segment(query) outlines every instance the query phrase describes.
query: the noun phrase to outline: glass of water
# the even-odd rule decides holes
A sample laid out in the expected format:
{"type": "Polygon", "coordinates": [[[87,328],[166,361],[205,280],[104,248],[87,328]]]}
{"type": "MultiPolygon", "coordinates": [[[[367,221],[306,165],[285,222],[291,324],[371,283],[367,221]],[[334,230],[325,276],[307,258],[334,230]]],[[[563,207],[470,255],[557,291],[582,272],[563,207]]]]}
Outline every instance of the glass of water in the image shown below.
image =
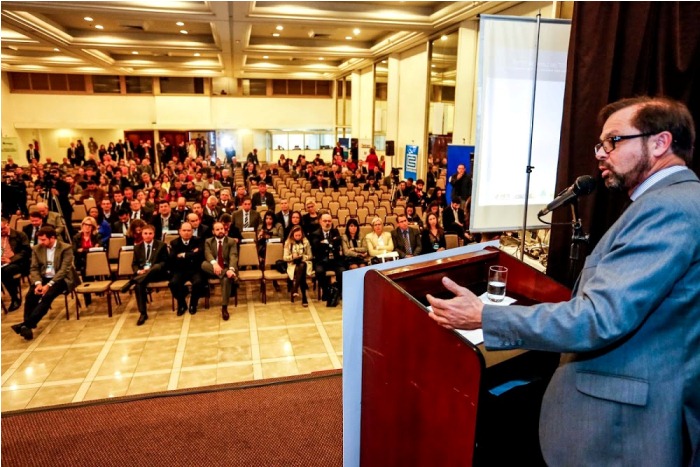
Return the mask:
{"type": "Polygon", "coordinates": [[[501,302],[505,297],[508,272],[507,268],[503,266],[491,266],[489,270],[487,286],[487,298],[493,302],[501,302]]]}

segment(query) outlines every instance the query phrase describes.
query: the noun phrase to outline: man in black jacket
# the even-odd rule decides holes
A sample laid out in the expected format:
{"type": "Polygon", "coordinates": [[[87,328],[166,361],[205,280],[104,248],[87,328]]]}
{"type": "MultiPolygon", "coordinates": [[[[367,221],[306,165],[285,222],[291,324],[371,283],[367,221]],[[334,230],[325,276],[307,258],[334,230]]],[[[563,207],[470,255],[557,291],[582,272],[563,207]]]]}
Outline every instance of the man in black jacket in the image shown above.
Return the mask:
{"type": "Polygon", "coordinates": [[[204,295],[205,283],[201,268],[201,264],[204,259],[203,243],[201,239],[193,236],[193,228],[189,222],[183,222],[179,230],[179,238],[170,241],[170,268],[172,274],[169,285],[171,291],[178,304],[177,316],[182,316],[188,308],[186,298],[188,291],[185,285],[187,281],[191,281],[191,296],[189,304],[189,313],[195,315],[199,298],[204,295]]]}
{"type": "Polygon", "coordinates": [[[339,290],[342,294],[342,274],[345,269],[342,250],[342,239],[337,229],[333,227],[332,221],[332,217],[330,213],[323,213],[320,217],[320,228],[312,234],[310,240],[313,256],[313,263],[316,277],[319,285],[319,289],[323,291],[323,295],[327,296],[328,288],[330,284],[329,280],[325,273],[328,271],[334,271],[336,275],[336,279],[339,290]]]}
{"type": "Polygon", "coordinates": [[[147,287],[149,283],[163,280],[167,275],[168,250],[166,244],[158,240],[154,239],[155,235],[155,228],[151,225],[147,225],[142,230],[143,242],[135,246],[132,264],[132,269],[135,275],[121,290],[122,293],[126,293],[134,285],[137,304],[140,315],[136,325],[142,326],[148,318],[147,311],[147,287]]]}
{"type": "Polygon", "coordinates": [[[9,220],[3,217],[1,226],[2,242],[2,282],[11,297],[11,302],[8,312],[18,309],[21,305],[20,292],[20,279],[17,275],[24,276],[28,276],[31,258],[31,251],[28,240],[25,234],[10,228],[9,220]]]}

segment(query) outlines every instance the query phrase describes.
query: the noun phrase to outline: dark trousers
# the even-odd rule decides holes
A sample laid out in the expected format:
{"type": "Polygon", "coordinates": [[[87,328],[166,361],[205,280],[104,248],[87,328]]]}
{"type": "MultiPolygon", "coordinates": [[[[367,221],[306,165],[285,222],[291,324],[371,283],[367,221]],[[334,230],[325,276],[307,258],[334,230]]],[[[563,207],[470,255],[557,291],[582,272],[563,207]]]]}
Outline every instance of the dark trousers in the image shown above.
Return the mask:
{"type": "MultiPolygon", "coordinates": [[[[46,314],[55,298],[68,289],[65,280],[59,280],[53,284],[43,296],[34,293],[35,285],[31,284],[25,301],[24,314],[24,324],[31,328],[36,327],[39,322],[46,314]]],[[[42,278],[42,285],[46,284],[51,280],[47,278],[42,278]]]]}
{"type": "Polygon", "coordinates": [[[169,287],[173,296],[177,301],[179,306],[184,307],[186,304],[186,298],[188,290],[185,284],[187,281],[191,281],[191,293],[190,306],[196,306],[200,297],[204,295],[204,291],[205,283],[203,275],[200,271],[179,271],[174,273],[169,283],[169,287]]]}
{"type": "Polygon", "coordinates": [[[19,291],[21,276],[23,269],[19,264],[8,264],[2,268],[2,272],[1,279],[2,283],[5,287],[13,300],[19,300],[19,291]]]}
{"type": "Polygon", "coordinates": [[[162,280],[166,272],[159,263],[144,273],[136,276],[132,279],[135,285],[135,293],[137,305],[140,314],[147,314],[147,302],[148,292],[147,287],[149,283],[162,280]]]}
{"type": "Polygon", "coordinates": [[[320,261],[314,265],[315,274],[320,288],[325,292],[330,284],[329,279],[326,275],[326,271],[334,271],[336,275],[336,279],[338,288],[342,293],[342,274],[346,267],[340,261],[334,260],[327,260],[325,261],[320,261]]]}

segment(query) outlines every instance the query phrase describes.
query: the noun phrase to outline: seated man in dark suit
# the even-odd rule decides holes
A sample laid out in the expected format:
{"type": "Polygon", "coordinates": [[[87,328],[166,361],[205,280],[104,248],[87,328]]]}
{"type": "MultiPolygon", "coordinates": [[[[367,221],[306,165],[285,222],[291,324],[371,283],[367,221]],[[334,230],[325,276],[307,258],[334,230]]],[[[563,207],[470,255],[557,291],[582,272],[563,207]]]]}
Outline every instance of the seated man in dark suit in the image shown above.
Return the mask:
{"type": "Polygon", "coordinates": [[[324,179],[324,176],[323,171],[320,171],[316,173],[316,178],[311,181],[311,188],[314,189],[324,190],[329,187],[328,182],[328,181],[324,179]]]}
{"type": "Polygon", "coordinates": [[[465,238],[465,215],[460,206],[462,201],[460,197],[456,197],[451,199],[451,206],[444,209],[442,214],[443,218],[443,226],[446,233],[452,233],[456,234],[461,238],[465,238]]]}
{"type": "Polygon", "coordinates": [[[252,229],[256,230],[261,222],[261,217],[259,213],[252,209],[252,202],[250,198],[246,198],[243,202],[240,209],[236,211],[232,216],[232,220],[233,224],[239,231],[243,232],[247,229],[252,229]]]}
{"type": "Polygon", "coordinates": [[[51,226],[43,226],[38,233],[38,245],[33,249],[30,270],[30,287],[25,301],[24,316],[24,321],[12,326],[13,331],[20,335],[26,340],[34,339],[32,329],[36,328],[39,322],[46,314],[50,308],[53,300],[65,291],[70,290],[74,282],[73,251],[70,245],[57,239],[57,231],[51,226]]]}
{"type": "Polygon", "coordinates": [[[157,239],[162,240],[164,237],[166,231],[178,230],[180,226],[181,220],[176,214],[172,212],[169,202],[164,200],[161,200],[158,205],[159,215],[155,215],[152,219],[152,224],[155,228],[155,234],[157,239]]]}
{"type": "Polygon", "coordinates": [[[130,217],[132,221],[138,219],[142,220],[147,223],[150,223],[152,213],[142,207],[141,203],[138,199],[134,199],[129,202],[130,208],[130,217]]]}
{"type": "Polygon", "coordinates": [[[111,230],[112,234],[122,234],[126,237],[128,234],[131,223],[130,211],[127,207],[117,213],[119,219],[111,225],[111,230]]]}
{"type": "Polygon", "coordinates": [[[9,220],[3,217],[1,230],[2,238],[2,272],[1,276],[2,282],[9,294],[11,299],[11,303],[8,311],[10,312],[19,308],[21,304],[20,293],[20,278],[29,274],[30,263],[32,254],[28,239],[24,233],[10,228],[9,220]]]}
{"type": "Polygon", "coordinates": [[[38,211],[32,211],[29,215],[30,224],[24,226],[22,230],[27,237],[29,242],[30,248],[38,244],[38,233],[41,228],[48,225],[44,223],[44,219],[38,211]]]}
{"type": "Polygon", "coordinates": [[[340,171],[337,171],[333,173],[333,177],[334,177],[330,182],[330,187],[334,189],[334,191],[338,191],[342,187],[347,187],[347,184],[340,171]]]}
{"type": "Polygon", "coordinates": [[[191,282],[191,296],[189,304],[189,313],[195,315],[199,298],[204,295],[205,283],[201,268],[201,264],[204,258],[203,243],[202,239],[193,236],[193,228],[189,222],[183,222],[179,230],[179,238],[170,241],[170,268],[172,274],[169,285],[172,294],[178,304],[177,316],[182,316],[188,308],[186,298],[188,290],[184,283],[191,282]]]}
{"type": "Polygon", "coordinates": [[[402,214],[397,216],[398,227],[391,233],[395,251],[399,254],[399,259],[420,255],[422,251],[422,243],[420,234],[418,230],[409,227],[408,221],[406,215],[402,214]]]}
{"type": "Polygon", "coordinates": [[[323,213],[320,217],[320,228],[312,234],[310,240],[313,256],[313,263],[316,277],[319,285],[319,289],[323,291],[323,295],[327,296],[328,288],[330,284],[326,274],[327,271],[334,271],[336,275],[337,286],[342,294],[342,274],[345,269],[345,265],[342,247],[342,239],[337,229],[333,227],[332,221],[332,217],[330,213],[323,213]]]}
{"type": "Polygon", "coordinates": [[[204,211],[203,204],[197,202],[192,205],[192,212],[198,216],[200,220],[201,225],[205,225],[211,233],[211,231],[215,219],[206,213],[204,211]]]}
{"type": "Polygon", "coordinates": [[[236,241],[226,235],[224,224],[221,222],[215,222],[213,228],[214,236],[206,240],[204,246],[204,260],[201,264],[201,269],[211,277],[217,278],[221,280],[222,292],[222,317],[224,321],[229,320],[228,303],[232,292],[235,296],[237,286],[238,274],[238,247],[236,241]]]}
{"type": "Polygon", "coordinates": [[[252,200],[252,208],[256,210],[258,206],[267,206],[267,209],[274,213],[275,211],[275,201],[273,195],[267,191],[267,185],[264,181],[260,181],[258,184],[259,191],[253,195],[252,200]]]}
{"type": "Polygon", "coordinates": [[[155,235],[155,226],[148,224],[142,230],[142,234],[143,242],[135,246],[132,264],[132,269],[135,275],[121,290],[122,293],[126,293],[134,285],[137,305],[140,315],[136,325],[142,326],[148,318],[147,311],[147,287],[149,283],[164,280],[167,276],[168,249],[166,244],[161,241],[154,239],[155,235]]]}
{"type": "Polygon", "coordinates": [[[203,240],[212,236],[211,229],[206,225],[201,223],[199,216],[193,212],[188,214],[186,220],[191,225],[192,229],[192,236],[199,239],[203,241],[203,240]]]}

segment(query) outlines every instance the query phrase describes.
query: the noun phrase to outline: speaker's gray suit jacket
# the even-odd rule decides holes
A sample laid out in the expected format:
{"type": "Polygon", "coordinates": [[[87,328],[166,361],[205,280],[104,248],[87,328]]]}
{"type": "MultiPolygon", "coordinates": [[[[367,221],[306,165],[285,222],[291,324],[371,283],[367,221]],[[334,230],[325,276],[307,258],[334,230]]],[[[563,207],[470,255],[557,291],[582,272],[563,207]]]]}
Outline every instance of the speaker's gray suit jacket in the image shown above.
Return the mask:
{"type": "Polygon", "coordinates": [[[545,459],[550,466],[663,466],[700,465],[700,270],[700,243],[697,236],[700,223],[700,184],[697,176],[688,169],[664,178],[635,200],[602,238],[586,261],[570,301],[558,304],[542,304],[530,307],[511,306],[506,312],[503,308],[486,305],[482,316],[486,348],[493,349],[527,348],[565,353],[544,397],[540,420],[540,439],[545,459]]]}

